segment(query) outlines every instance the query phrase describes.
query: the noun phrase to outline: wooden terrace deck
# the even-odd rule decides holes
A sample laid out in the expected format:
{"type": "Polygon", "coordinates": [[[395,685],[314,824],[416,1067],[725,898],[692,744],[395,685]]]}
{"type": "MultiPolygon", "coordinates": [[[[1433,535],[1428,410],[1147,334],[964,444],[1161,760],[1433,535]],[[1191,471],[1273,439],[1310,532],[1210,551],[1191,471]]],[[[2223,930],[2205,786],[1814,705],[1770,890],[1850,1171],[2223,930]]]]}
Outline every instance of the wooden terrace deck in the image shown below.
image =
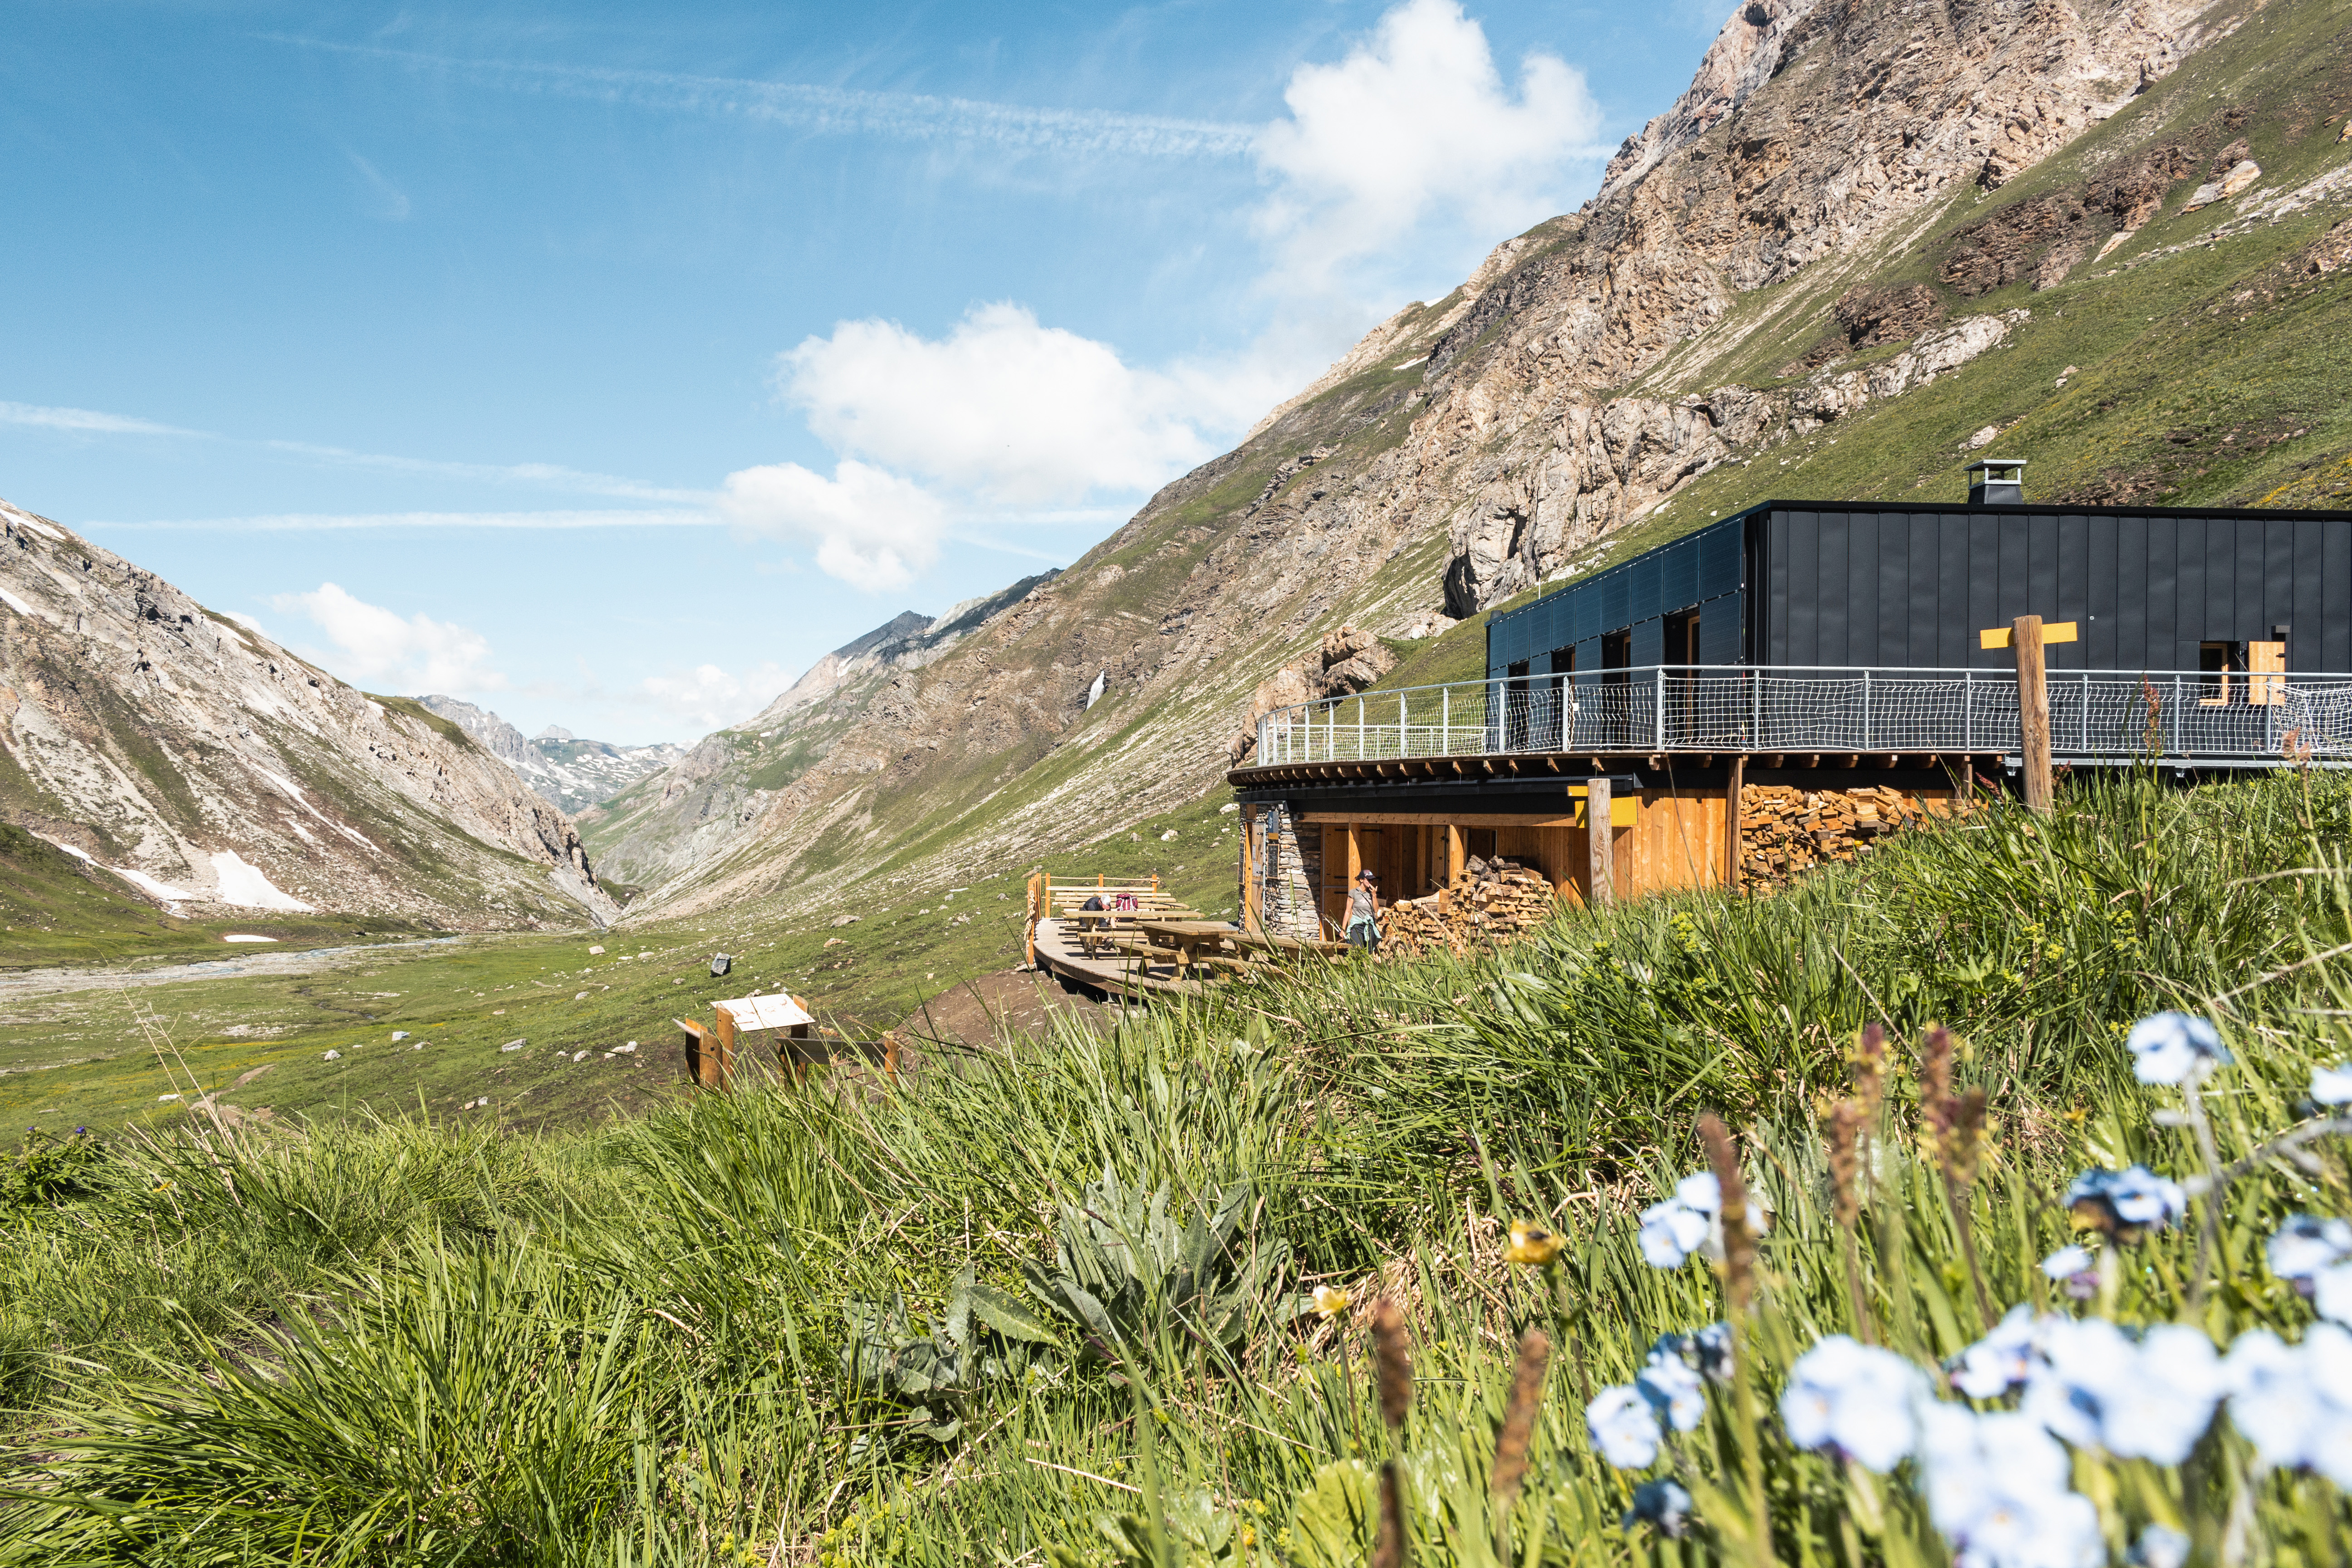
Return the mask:
{"type": "Polygon", "coordinates": [[[1075,922],[1047,916],[1034,922],[1034,951],[1038,966],[1066,980],[1112,995],[1180,994],[1201,995],[1206,990],[1200,982],[1178,978],[1172,951],[1164,959],[1133,955],[1108,949],[1098,939],[1096,952],[1090,956],[1082,948],[1075,922]]]}

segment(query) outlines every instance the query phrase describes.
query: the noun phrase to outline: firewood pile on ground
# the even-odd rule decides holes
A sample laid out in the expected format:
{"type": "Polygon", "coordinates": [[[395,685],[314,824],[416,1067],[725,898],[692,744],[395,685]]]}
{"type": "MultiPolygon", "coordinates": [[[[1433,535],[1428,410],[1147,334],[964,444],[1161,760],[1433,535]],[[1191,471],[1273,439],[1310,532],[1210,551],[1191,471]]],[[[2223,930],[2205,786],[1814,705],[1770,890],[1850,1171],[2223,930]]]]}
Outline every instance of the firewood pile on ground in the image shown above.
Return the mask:
{"type": "Polygon", "coordinates": [[[1903,795],[1890,787],[1872,786],[1843,790],[1806,790],[1785,785],[1747,784],[1741,789],[1739,812],[1744,880],[1751,885],[1783,885],[1822,863],[1852,863],[1886,833],[1953,812],[1953,802],[1903,795]]]}
{"type": "Polygon", "coordinates": [[[1382,950],[1413,957],[1443,949],[1462,956],[1475,947],[1504,943],[1551,917],[1556,904],[1552,887],[1542,872],[1499,857],[1483,858],[1473,857],[1447,889],[1421,899],[1396,901],[1386,912],[1382,950]]]}

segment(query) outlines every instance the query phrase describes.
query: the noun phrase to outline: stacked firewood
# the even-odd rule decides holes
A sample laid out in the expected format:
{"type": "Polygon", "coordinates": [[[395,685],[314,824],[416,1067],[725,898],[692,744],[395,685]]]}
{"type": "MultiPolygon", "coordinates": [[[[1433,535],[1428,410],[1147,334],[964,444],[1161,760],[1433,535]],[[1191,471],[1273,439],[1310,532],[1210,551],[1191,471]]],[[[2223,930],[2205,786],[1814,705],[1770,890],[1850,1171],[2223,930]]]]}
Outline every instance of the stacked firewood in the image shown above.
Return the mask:
{"type": "Polygon", "coordinates": [[[1399,900],[1389,908],[1384,923],[1384,949],[1412,956],[1442,949],[1462,956],[1475,947],[1506,942],[1551,917],[1554,908],[1553,888],[1541,871],[1499,858],[1483,858],[1473,857],[1445,891],[1417,900],[1399,900]]]}
{"type": "Polygon", "coordinates": [[[1783,884],[1821,864],[1853,862],[1885,834],[1951,810],[1949,802],[1905,795],[1889,787],[1870,786],[1843,790],[1806,790],[1785,785],[1747,784],[1741,790],[1739,813],[1744,879],[1751,884],[1783,884]]]}

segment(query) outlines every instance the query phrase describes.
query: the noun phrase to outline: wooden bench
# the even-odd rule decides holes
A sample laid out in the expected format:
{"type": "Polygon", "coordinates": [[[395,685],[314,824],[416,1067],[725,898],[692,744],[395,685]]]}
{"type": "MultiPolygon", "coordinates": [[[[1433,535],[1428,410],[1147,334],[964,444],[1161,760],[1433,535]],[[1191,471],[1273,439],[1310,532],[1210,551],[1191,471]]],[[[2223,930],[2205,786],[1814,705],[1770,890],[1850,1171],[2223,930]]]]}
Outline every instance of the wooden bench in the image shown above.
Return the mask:
{"type": "Polygon", "coordinates": [[[1028,889],[1029,960],[1034,965],[1034,927],[1039,919],[1055,919],[1076,935],[1082,950],[1090,958],[1107,935],[1144,920],[1199,918],[1163,890],[1157,879],[1108,879],[1059,880],[1041,874],[1031,878],[1028,889]],[[1083,908],[1089,900],[1099,900],[1104,907],[1094,911],[1083,908]]]}
{"type": "Polygon", "coordinates": [[[1323,940],[1307,940],[1247,932],[1236,932],[1233,940],[1236,946],[1247,951],[1272,955],[1297,956],[1307,953],[1335,955],[1346,952],[1347,945],[1344,942],[1323,940]]]}

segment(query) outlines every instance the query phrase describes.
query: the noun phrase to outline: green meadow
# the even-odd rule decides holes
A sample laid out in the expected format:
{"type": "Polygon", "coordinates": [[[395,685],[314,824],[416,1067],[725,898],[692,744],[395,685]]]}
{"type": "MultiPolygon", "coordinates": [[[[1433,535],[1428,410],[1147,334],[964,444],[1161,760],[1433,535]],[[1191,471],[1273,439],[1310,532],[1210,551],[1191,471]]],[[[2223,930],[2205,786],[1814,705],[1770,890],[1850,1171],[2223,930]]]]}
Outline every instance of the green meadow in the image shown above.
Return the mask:
{"type": "MultiPolygon", "coordinates": [[[[762,907],[733,919],[630,924],[613,931],[448,936],[367,922],[182,922],[106,889],[53,850],[40,885],[10,862],[0,888],[36,887],[58,913],[54,928],[18,946],[0,940],[0,1128],[172,1127],[207,1094],[219,1105],[318,1119],[372,1114],[464,1114],[523,1128],[584,1127],[614,1112],[633,1113],[676,1091],[684,1074],[679,1016],[709,1021],[712,1002],[759,989],[800,994],[835,1032],[863,1038],[899,1026],[925,1035],[924,1005],[961,984],[1020,963],[1027,865],[968,869],[950,882],[869,886],[852,902],[794,911],[762,907]],[[96,963],[75,990],[45,990],[34,972],[70,957],[96,963]],[[139,920],[153,928],[148,946],[122,939],[119,929],[139,920]],[[225,944],[228,932],[278,935],[278,944],[225,944]],[[724,979],[709,975],[709,959],[724,951],[736,961],[724,979]],[[219,974],[189,964],[246,965],[252,973],[219,974]],[[316,966],[296,974],[268,972],[288,961],[316,966]]],[[[1055,875],[1159,875],[1203,911],[1231,914],[1236,893],[1235,816],[1219,814],[1220,795],[1134,826],[1051,868],[1055,875]]]]}
{"type": "MultiPolygon", "coordinates": [[[[2339,1339],[2268,1247],[2290,1216],[2352,1214],[2343,1119],[2311,1100],[2352,1019],[2352,784],[2292,774],[2188,792],[2146,778],[2072,785],[2048,819],[2008,806],[1889,840],[1864,861],[1771,897],[1676,896],[1559,922],[1472,960],[1322,965],[1178,1005],[938,1053],[897,1085],[856,1070],[698,1095],[652,1081],[635,1116],[454,1115],[395,1085],[226,1131],[186,1116],[28,1142],[12,1167],[0,1267],[0,1356],[13,1451],[0,1509],[0,1563],[1949,1563],[2000,1518],[2040,1520],[2086,1563],[2184,1546],[2192,1563],[2338,1563],[2352,1516],[2326,1448],[2329,1348],[2339,1339]],[[2242,1365],[2275,1333],[2293,1378],[2222,1396],[2148,1368],[2140,1420],[2079,1418],[2063,1446],[1998,1426],[2039,1384],[1964,1397],[1946,1368],[2015,1306],[2123,1347],[2196,1342],[2242,1365]],[[1710,1170],[1769,1225],[1717,1213],[1725,1258],[1659,1258],[1641,1216],[1687,1175],[1710,1170]],[[2124,1041],[2135,1019],[2169,1006],[2212,1019],[2230,1061],[2177,1083],[2141,1083],[2124,1041]],[[2140,1224],[2065,1196],[2080,1172],[2140,1166],[2182,1187],[2140,1224]],[[1842,1334],[1904,1369],[1906,1405],[1873,1409],[1813,1352],[1842,1334]],[[2057,1467],[1961,1470],[1912,1426],[1933,1417],[2057,1467]],[[1682,1394],[1647,1416],[1633,1384],[1670,1362],[1682,1394]],[[1727,1322],[1728,1360],[1670,1339],[1727,1322]],[[2090,1250],[2056,1278],[2041,1262],[2077,1239],[2090,1250]]],[[[344,997],[392,990],[351,1062],[384,1061],[394,1016],[450,1057],[533,1036],[513,1081],[552,1097],[574,1082],[536,1052],[709,995],[704,945],[738,942],[746,975],[784,984],[836,931],[822,925],[757,946],[716,929],[617,963],[627,942],[484,942],[332,976],[344,997]]],[[[2030,1376],[2083,1379],[2051,1337],[2030,1376]]]]}

